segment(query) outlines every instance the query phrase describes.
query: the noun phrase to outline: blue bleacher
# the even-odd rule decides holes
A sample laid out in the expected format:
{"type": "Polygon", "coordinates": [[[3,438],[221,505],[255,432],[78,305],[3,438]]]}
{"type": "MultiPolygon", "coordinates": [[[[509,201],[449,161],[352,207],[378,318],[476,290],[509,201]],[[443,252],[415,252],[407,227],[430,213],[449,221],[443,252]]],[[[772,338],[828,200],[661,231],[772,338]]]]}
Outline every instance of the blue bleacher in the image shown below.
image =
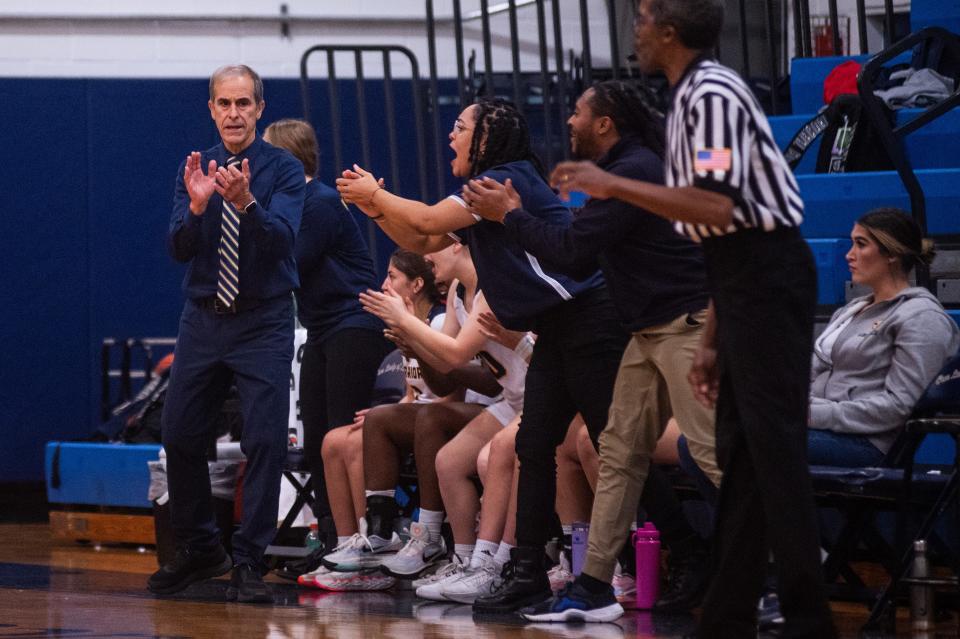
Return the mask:
{"type": "MultiPolygon", "coordinates": [[[[851,174],[814,174],[797,176],[804,202],[806,213],[802,231],[806,238],[834,238],[847,237],[855,220],[868,210],[882,206],[896,206],[910,211],[910,203],[905,189],[898,175],[894,171],[851,174]]],[[[957,233],[960,225],[960,168],[916,170],[917,177],[925,193],[928,231],[931,235],[957,233]]]]}
{"type": "Polygon", "coordinates": [[[863,64],[870,58],[868,54],[858,56],[839,56],[808,58],[796,58],[792,60],[790,74],[791,101],[794,114],[815,114],[823,105],[823,81],[835,67],[848,60],[854,60],[863,64]]]}
{"type": "Polygon", "coordinates": [[[913,0],[910,8],[911,30],[915,32],[927,26],[939,26],[947,29],[955,33],[960,33],[960,0],[913,0]]]}

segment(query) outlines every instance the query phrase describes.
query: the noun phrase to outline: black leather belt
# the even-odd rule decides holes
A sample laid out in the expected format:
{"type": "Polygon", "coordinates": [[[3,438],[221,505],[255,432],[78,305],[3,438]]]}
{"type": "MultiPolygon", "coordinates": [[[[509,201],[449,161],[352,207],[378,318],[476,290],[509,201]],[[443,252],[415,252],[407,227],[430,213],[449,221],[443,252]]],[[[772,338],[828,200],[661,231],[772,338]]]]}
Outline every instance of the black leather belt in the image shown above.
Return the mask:
{"type": "Polygon", "coordinates": [[[216,295],[203,298],[195,298],[194,302],[203,309],[212,311],[217,314],[234,314],[255,308],[263,304],[263,300],[258,298],[246,298],[240,297],[236,298],[231,306],[225,306],[216,295]]]}

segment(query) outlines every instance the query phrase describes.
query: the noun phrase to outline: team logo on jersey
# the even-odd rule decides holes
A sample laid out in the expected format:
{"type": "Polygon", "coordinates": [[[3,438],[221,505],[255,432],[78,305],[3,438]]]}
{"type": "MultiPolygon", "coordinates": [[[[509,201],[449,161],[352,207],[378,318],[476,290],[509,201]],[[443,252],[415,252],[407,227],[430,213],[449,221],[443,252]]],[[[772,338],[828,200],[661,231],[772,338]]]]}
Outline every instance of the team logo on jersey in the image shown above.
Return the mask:
{"type": "Polygon", "coordinates": [[[694,170],[697,172],[722,171],[727,171],[731,169],[732,158],[731,149],[727,148],[709,148],[696,151],[694,162],[694,170]]]}

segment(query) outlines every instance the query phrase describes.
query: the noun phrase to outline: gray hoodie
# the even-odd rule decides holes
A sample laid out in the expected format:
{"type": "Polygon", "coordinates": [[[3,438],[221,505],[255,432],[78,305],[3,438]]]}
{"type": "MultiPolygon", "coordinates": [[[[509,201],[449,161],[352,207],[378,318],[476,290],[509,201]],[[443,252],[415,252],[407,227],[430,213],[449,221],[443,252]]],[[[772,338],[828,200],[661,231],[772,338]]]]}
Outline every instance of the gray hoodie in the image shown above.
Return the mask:
{"type": "Polygon", "coordinates": [[[815,343],[811,374],[810,427],[842,433],[865,435],[879,450],[888,451],[918,399],[949,356],[953,355],[960,345],[960,331],[934,296],[925,288],[904,289],[894,299],[862,309],[871,301],[872,295],[855,299],[834,313],[828,326],[815,343]]]}

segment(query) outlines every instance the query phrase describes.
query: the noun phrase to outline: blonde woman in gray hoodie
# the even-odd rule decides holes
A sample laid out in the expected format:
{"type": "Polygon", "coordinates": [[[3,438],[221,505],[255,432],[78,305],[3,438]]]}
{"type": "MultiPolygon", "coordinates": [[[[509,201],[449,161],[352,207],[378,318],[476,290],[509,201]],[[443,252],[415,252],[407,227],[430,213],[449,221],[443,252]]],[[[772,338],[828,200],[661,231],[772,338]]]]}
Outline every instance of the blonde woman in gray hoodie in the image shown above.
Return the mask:
{"type": "Polygon", "coordinates": [[[846,256],[853,282],[871,289],[869,294],[852,301],[835,313],[823,333],[816,339],[812,363],[808,447],[810,464],[845,466],[867,466],[879,463],[891,446],[909,414],[931,380],[960,344],[960,331],[939,302],[926,288],[911,287],[907,276],[917,264],[929,264],[933,258],[932,243],[922,237],[919,227],[908,214],[896,208],[879,208],[864,214],[855,224],[851,233],[853,245],[846,256]]]}

